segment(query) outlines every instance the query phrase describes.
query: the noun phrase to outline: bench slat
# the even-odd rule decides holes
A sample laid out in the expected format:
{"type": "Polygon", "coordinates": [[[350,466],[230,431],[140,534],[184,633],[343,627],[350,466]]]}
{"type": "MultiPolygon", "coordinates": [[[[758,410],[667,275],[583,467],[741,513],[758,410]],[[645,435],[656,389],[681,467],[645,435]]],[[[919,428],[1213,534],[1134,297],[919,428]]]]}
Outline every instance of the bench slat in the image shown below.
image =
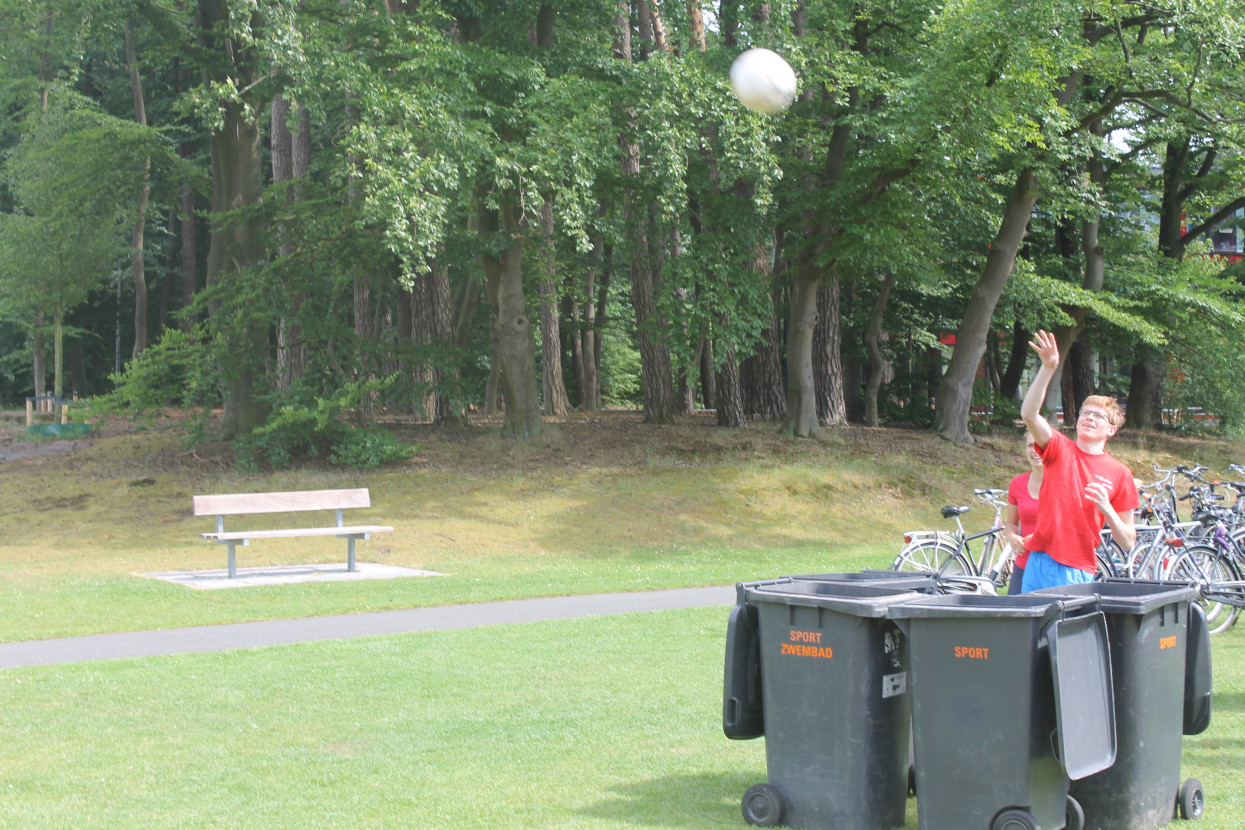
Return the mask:
{"type": "Polygon", "coordinates": [[[193,496],[194,516],[213,515],[234,515],[356,508],[370,508],[370,494],[367,488],[352,489],[276,492],[241,494],[222,494],[193,496]]]}
{"type": "Polygon", "coordinates": [[[312,536],[346,536],[370,533],[390,532],[394,528],[389,526],[346,526],[342,527],[322,527],[295,529],[284,529],[237,531],[218,533],[200,533],[202,538],[220,541],[239,541],[247,539],[272,538],[288,538],[312,536]]]}

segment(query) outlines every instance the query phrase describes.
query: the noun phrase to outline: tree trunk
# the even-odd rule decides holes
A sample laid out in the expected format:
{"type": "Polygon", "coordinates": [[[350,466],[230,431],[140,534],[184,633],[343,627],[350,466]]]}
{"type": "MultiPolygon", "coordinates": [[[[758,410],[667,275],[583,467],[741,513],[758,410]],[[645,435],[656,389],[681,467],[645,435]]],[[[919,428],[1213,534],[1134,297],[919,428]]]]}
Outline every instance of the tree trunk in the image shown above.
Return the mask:
{"type": "Polygon", "coordinates": [[[541,254],[538,260],[538,281],[542,366],[541,371],[544,411],[546,415],[564,418],[570,408],[563,374],[561,344],[559,290],[558,292],[552,202],[549,198],[541,206],[539,245],[541,254]]]}
{"type": "Polygon", "coordinates": [[[840,326],[840,281],[836,276],[821,282],[817,296],[818,317],[814,335],[814,367],[818,418],[823,425],[842,426],[847,423],[845,387],[842,357],[842,342],[840,326]]]}
{"type": "MultiPolygon", "coordinates": [[[[310,158],[310,118],[306,109],[290,102],[282,93],[274,97],[271,108],[270,133],[272,179],[274,183],[297,182],[305,177],[310,158]],[[297,117],[297,129],[290,130],[291,112],[297,117]]],[[[287,390],[304,375],[306,364],[306,344],[301,327],[297,321],[283,317],[278,323],[277,340],[278,387],[287,390]]],[[[282,257],[290,257],[293,253],[294,246],[285,227],[281,224],[278,228],[279,250],[282,257]]],[[[294,184],[286,194],[286,204],[292,206],[302,199],[302,187],[294,184]]],[[[295,293],[292,299],[297,309],[305,299],[295,293]]]]}
{"type": "Polygon", "coordinates": [[[689,364],[680,369],[678,389],[683,414],[690,415],[696,413],[697,405],[698,368],[708,338],[700,337],[693,352],[693,357],[689,364]]]}
{"type": "MultiPolygon", "coordinates": [[[[641,369],[644,421],[651,424],[673,424],[677,405],[669,351],[664,339],[664,323],[655,312],[660,270],[653,267],[649,228],[651,209],[636,191],[641,169],[641,151],[634,138],[636,130],[634,123],[628,123],[620,137],[620,165],[623,184],[623,221],[629,241],[630,277],[637,324],[641,369]]],[[[615,56],[626,62],[632,62],[632,53],[630,21],[624,11],[616,19],[615,56]]],[[[652,16],[646,2],[638,7],[639,32],[643,39],[652,38],[652,16]]],[[[627,118],[634,121],[634,111],[628,111],[627,118]]]]}
{"type": "Polygon", "coordinates": [[[870,370],[865,396],[865,425],[871,427],[879,427],[878,397],[884,375],[883,366],[884,362],[881,347],[883,317],[893,283],[893,275],[887,272],[882,279],[878,296],[873,305],[865,341],[870,370]]]}
{"type": "Polygon", "coordinates": [[[704,403],[705,408],[716,408],[718,400],[717,381],[717,372],[714,365],[715,361],[713,342],[710,338],[704,338],[698,355],[698,364],[701,392],[701,398],[704,403]]]}
{"type": "Polygon", "coordinates": [[[603,240],[599,236],[593,242],[592,261],[586,271],[584,279],[582,313],[583,317],[580,329],[581,370],[578,377],[579,405],[584,412],[598,411],[600,402],[598,351],[597,347],[599,336],[597,329],[597,279],[603,256],[603,240]]]}
{"type": "MultiPolygon", "coordinates": [[[[209,287],[220,287],[225,297],[248,270],[262,262],[264,255],[263,226],[256,217],[236,218],[262,203],[264,178],[261,130],[253,108],[238,100],[221,104],[220,127],[210,132],[212,164],[212,219],[206,278],[209,287]]],[[[268,332],[248,314],[239,314],[218,301],[210,311],[222,340],[225,404],[222,428],[226,437],[233,438],[262,424],[267,414],[261,399],[268,332]]],[[[223,0],[199,0],[199,44],[216,55],[222,65],[208,80],[230,83],[241,90],[256,80],[256,57],[249,47],[225,38],[224,32],[230,17],[229,4],[223,0]]]]}
{"type": "Polygon", "coordinates": [[[657,313],[657,294],[659,278],[652,263],[648,229],[649,210],[646,206],[640,205],[633,216],[627,205],[632,200],[629,195],[623,199],[632,233],[632,244],[630,273],[633,303],[635,310],[641,366],[644,422],[650,424],[672,424],[677,410],[677,397],[674,390],[672,361],[665,338],[665,322],[657,313]]]}
{"type": "Polygon", "coordinates": [[[64,344],[63,329],[64,311],[57,308],[54,312],[54,356],[53,393],[58,402],[63,396],[63,348],[64,344]]]}
{"type": "MultiPolygon", "coordinates": [[[[135,293],[134,324],[136,329],[131,357],[136,358],[146,349],[147,337],[148,296],[144,265],[144,242],[146,218],[150,188],[145,174],[139,191],[134,222],[131,233],[131,260],[135,293]]],[[[147,121],[142,84],[136,57],[134,23],[132,19],[127,21],[124,41],[136,122],[143,127],[147,127],[147,121]]],[[[144,171],[149,170],[150,160],[144,162],[144,171]]]]}
{"type": "Polygon", "coordinates": [[[72,343],[68,352],[72,394],[80,398],[86,398],[91,394],[91,390],[89,390],[81,340],[77,338],[72,343]]]}
{"type": "Polygon", "coordinates": [[[1130,384],[1130,390],[1127,403],[1127,420],[1130,427],[1137,430],[1154,431],[1162,427],[1162,403],[1166,366],[1160,351],[1152,347],[1140,347],[1132,365],[1130,384]]]}
{"type": "Polygon", "coordinates": [[[740,369],[742,391],[745,416],[768,422],[782,421],[786,415],[786,399],[784,390],[777,318],[771,309],[769,321],[753,354],[742,362],[740,369]]]}
{"type": "MultiPolygon", "coordinates": [[[[255,219],[226,218],[226,214],[251,208],[262,201],[263,178],[261,136],[258,123],[238,104],[224,106],[224,127],[211,133],[213,164],[213,215],[207,274],[208,286],[222,286],[226,291],[247,269],[260,262],[263,254],[262,233],[255,219]]],[[[218,319],[225,341],[224,375],[225,402],[223,428],[226,436],[231,437],[246,433],[263,423],[267,413],[259,396],[263,392],[262,372],[267,340],[264,328],[244,315],[230,315],[224,319],[218,302],[212,312],[218,319]]]]}
{"type": "Polygon", "coordinates": [[[689,23],[689,41],[692,48],[702,52],[706,51],[706,43],[705,24],[700,0],[687,0],[687,4],[689,23]]]}
{"type": "Polygon", "coordinates": [[[35,323],[32,335],[32,368],[34,396],[38,398],[46,395],[46,349],[44,328],[45,322],[45,315],[43,311],[37,311],[35,317],[35,323]]]}
{"type": "Polygon", "coordinates": [[[717,426],[739,428],[745,425],[738,361],[734,349],[729,349],[717,374],[717,385],[718,399],[716,405],[716,420],[717,426]]]}
{"type": "MultiPolygon", "coordinates": [[[[520,234],[520,208],[507,202],[500,209],[500,229],[506,232],[511,241],[497,257],[481,255],[480,260],[489,284],[489,295],[495,311],[494,334],[501,392],[505,402],[505,419],[502,433],[509,437],[522,440],[538,437],[543,430],[538,385],[536,380],[534,331],[527,311],[522,281],[523,271],[523,242],[520,234]]],[[[496,226],[496,220],[490,213],[481,217],[480,228],[486,232],[496,226]]]]}
{"type": "Polygon", "coordinates": [[[424,375],[420,364],[412,362],[408,354],[414,352],[421,335],[419,323],[415,319],[415,307],[420,303],[416,296],[419,291],[418,281],[410,286],[399,284],[395,299],[396,312],[397,358],[399,376],[409,381],[412,389],[410,411],[415,417],[431,420],[435,403],[430,401],[426,390],[433,385],[433,381],[424,375]]]}
{"type": "MultiPolygon", "coordinates": [[[[1185,232],[1185,200],[1195,190],[1187,185],[1185,169],[1191,155],[1190,138],[1173,138],[1167,143],[1163,169],[1163,192],[1161,197],[1159,217],[1159,251],[1162,256],[1175,260],[1182,260],[1189,240],[1185,232]]],[[[1152,431],[1162,427],[1162,400],[1166,371],[1166,356],[1163,349],[1146,345],[1139,345],[1134,354],[1128,398],[1127,420],[1132,429],[1152,431]]]]}
{"type": "Polygon", "coordinates": [[[1074,413],[1079,413],[1080,406],[1085,399],[1094,393],[1092,354],[1085,337],[1081,336],[1075,340],[1069,352],[1066,373],[1070,381],[1070,400],[1065,402],[1065,414],[1070,410],[1074,413]]]}
{"type": "MultiPolygon", "coordinates": [[[[840,359],[842,365],[844,410],[847,422],[864,424],[865,419],[865,402],[863,389],[866,373],[865,360],[863,355],[864,333],[854,325],[842,328],[840,346],[840,359]]],[[[858,280],[850,280],[840,290],[840,306],[856,307],[858,299],[858,280]]]]}
{"type": "Polygon", "coordinates": [[[957,339],[948,368],[940,384],[936,405],[934,430],[940,435],[957,443],[968,444],[974,441],[968,430],[974,379],[986,347],[986,338],[995,308],[1014,266],[1019,247],[1027,233],[1028,223],[1039,194],[1036,179],[1031,169],[1020,173],[1009,195],[1000,227],[990,248],[982,276],[974,287],[963,320],[957,332],[957,339]]]}
{"type": "Polygon", "coordinates": [[[808,263],[799,263],[792,288],[787,349],[788,360],[787,373],[787,419],[783,427],[785,433],[798,437],[817,437],[822,433],[817,411],[816,385],[813,365],[814,331],[817,321],[817,295],[820,282],[817,269],[808,263]]]}
{"type": "Polygon", "coordinates": [[[180,228],[181,295],[182,307],[181,329],[189,333],[196,323],[196,316],[190,312],[197,289],[197,255],[195,191],[187,186],[182,193],[179,214],[180,228]]]}
{"type": "Polygon", "coordinates": [[[1018,320],[1013,323],[1012,343],[1007,366],[1000,379],[1000,396],[1012,400],[1019,400],[1021,396],[1020,391],[1020,383],[1028,356],[1031,351],[1028,344],[1031,335],[1018,320]]]}
{"type": "MultiPolygon", "coordinates": [[[[431,264],[430,272],[424,276],[424,299],[430,310],[427,314],[432,320],[432,335],[434,340],[447,346],[453,345],[454,329],[453,308],[448,265],[438,261],[431,264]]],[[[461,373],[457,367],[447,368],[437,368],[434,375],[436,390],[433,424],[439,426],[445,424],[465,424],[465,418],[460,408],[455,408],[451,394],[459,384],[461,373]]]]}

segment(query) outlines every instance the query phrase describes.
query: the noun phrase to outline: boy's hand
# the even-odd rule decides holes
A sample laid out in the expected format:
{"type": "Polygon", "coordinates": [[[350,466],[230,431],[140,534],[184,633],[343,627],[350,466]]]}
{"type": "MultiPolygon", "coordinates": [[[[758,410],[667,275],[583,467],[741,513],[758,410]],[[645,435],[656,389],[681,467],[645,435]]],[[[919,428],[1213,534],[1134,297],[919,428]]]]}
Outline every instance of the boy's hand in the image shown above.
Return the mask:
{"type": "Polygon", "coordinates": [[[1085,498],[1089,500],[1105,515],[1111,507],[1109,498],[1110,494],[1108,485],[1100,482],[1092,482],[1086,485],[1084,494],[1085,498]]]}
{"type": "Polygon", "coordinates": [[[1054,335],[1044,330],[1038,330],[1029,346],[1037,353],[1043,366],[1053,370],[1059,366],[1059,353],[1056,339],[1054,335]]]}

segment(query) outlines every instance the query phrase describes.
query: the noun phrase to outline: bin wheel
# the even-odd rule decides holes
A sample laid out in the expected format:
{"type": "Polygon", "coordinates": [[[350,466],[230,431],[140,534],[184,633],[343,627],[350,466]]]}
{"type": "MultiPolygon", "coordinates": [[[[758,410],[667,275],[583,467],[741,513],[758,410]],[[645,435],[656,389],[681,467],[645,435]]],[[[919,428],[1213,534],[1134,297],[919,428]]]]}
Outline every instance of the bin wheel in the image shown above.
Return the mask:
{"type": "Polygon", "coordinates": [[[1028,811],[1017,809],[1008,809],[997,814],[991,824],[991,830],[1041,830],[1040,826],[1032,815],[1028,811]]]}
{"type": "Polygon", "coordinates": [[[1069,795],[1066,800],[1066,809],[1065,830],[1083,830],[1085,825],[1085,817],[1083,808],[1076,799],[1069,795]]]}
{"type": "Polygon", "coordinates": [[[781,791],[776,787],[767,783],[755,784],[747,790],[742,800],[742,811],[745,821],[750,825],[768,827],[777,826],[781,822],[784,809],[784,801],[781,791]]]}
{"type": "Polygon", "coordinates": [[[1187,820],[1196,820],[1202,817],[1205,805],[1205,798],[1202,784],[1198,779],[1190,778],[1184,782],[1179,794],[1178,801],[1180,817],[1187,820]]]}

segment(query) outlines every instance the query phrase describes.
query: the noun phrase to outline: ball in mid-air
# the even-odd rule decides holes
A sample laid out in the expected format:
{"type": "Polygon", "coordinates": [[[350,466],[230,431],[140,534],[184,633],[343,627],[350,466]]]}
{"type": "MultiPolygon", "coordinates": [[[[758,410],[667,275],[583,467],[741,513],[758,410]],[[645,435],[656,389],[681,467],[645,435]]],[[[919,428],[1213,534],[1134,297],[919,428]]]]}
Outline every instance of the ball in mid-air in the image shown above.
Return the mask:
{"type": "Polygon", "coordinates": [[[735,59],[730,70],[730,83],[737,97],[748,108],[761,113],[772,115],[781,111],[791,104],[797,93],[797,80],[793,69],[782,57],[770,50],[762,48],[753,48],[742,53],[735,59]]]}

